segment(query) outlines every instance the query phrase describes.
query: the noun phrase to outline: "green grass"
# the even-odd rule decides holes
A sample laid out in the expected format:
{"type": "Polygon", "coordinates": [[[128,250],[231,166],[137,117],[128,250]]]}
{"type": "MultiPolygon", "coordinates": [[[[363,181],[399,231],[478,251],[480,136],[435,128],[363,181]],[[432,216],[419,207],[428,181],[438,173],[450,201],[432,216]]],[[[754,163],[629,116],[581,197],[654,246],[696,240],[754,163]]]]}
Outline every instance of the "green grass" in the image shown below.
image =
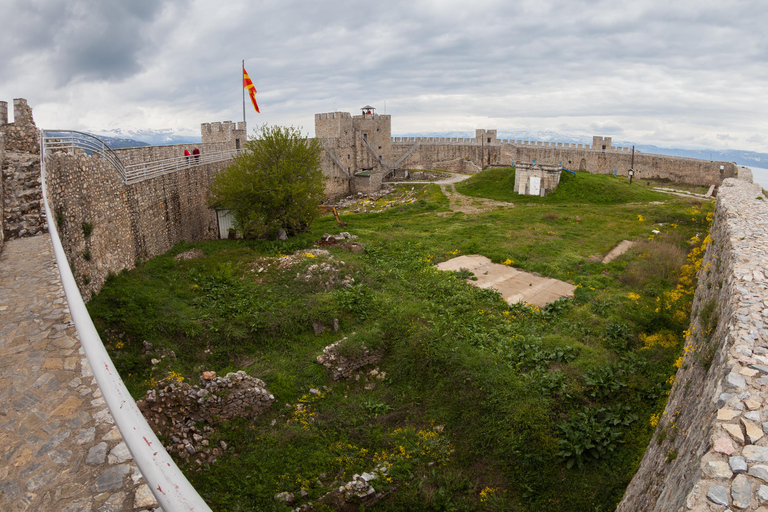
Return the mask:
{"type": "Polygon", "coordinates": [[[466,195],[522,204],[545,204],[549,205],[560,204],[618,204],[634,202],[663,201],[668,199],[668,195],[650,190],[645,184],[640,184],[636,179],[631,186],[626,178],[616,178],[606,175],[597,175],[584,172],[569,173],[564,171],[561,175],[560,183],[556,190],[544,197],[519,195],[514,190],[515,172],[514,168],[496,168],[483,171],[466,180],[456,184],[456,191],[466,195]]]}
{"type": "Polygon", "coordinates": [[[112,276],[87,306],[118,368],[136,398],[172,369],[195,383],[203,370],[227,371],[243,369],[264,381],[278,400],[266,414],[216,427],[216,441],[224,440],[233,448],[209,467],[178,461],[213,510],[291,510],[273,499],[278,492],[304,489],[312,500],[385,459],[391,465],[390,482],[375,482],[375,488],[392,493],[372,508],[385,511],[413,510],[586,511],[614,509],[629,481],[653,432],[648,419],[663,408],[686,325],[686,296],[657,312],[657,297],[674,289],[679,275],[661,263],[690,249],[687,240],[706,229],[711,202],[692,209],[692,202],[664,195],[665,204],[647,205],[634,191],[615,187],[629,203],[601,204],[613,178],[579,174],[574,181],[588,180],[592,187],[563,180],[563,191],[574,203],[553,201],[554,194],[530,206],[493,210],[482,214],[441,216],[449,204],[436,185],[422,187],[417,202],[379,214],[342,215],[366,250],[358,254],[331,247],[334,261],[345,261],[338,274],[355,278],[352,287],[295,278],[323,258],[303,258],[294,268],[257,270],[270,258],[310,248],[322,233],[339,233],[332,216],[315,221],[311,232],[284,242],[228,241],[183,244],[131,271],[112,276]],[[433,264],[459,255],[476,253],[530,271],[577,283],[575,299],[556,302],[542,310],[521,305],[508,306],[494,291],[477,289],[452,273],[436,271],[433,264]],[[379,368],[387,376],[367,390],[365,379],[334,382],[316,359],[322,348],[346,335],[352,352],[361,344],[386,351],[379,368]],[[629,237],[646,243],[608,265],[589,261],[629,237]],[[677,346],[644,348],[641,336],[669,331],[679,338],[677,346]],[[313,335],[312,322],[329,323],[338,318],[341,332],[313,335]],[[205,258],[176,261],[173,256],[194,246],[203,250],[205,258]],[[310,406],[311,420],[300,418],[285,405],[303,402],[310,406]],[[141,354],[142,340],[152,341],[156,353],[141,354]],[[166,353],[160,364],[152,367],[148,359],[166,353]],[[308,394],[309,388],[324,389],[322,398],[308,394]]]}

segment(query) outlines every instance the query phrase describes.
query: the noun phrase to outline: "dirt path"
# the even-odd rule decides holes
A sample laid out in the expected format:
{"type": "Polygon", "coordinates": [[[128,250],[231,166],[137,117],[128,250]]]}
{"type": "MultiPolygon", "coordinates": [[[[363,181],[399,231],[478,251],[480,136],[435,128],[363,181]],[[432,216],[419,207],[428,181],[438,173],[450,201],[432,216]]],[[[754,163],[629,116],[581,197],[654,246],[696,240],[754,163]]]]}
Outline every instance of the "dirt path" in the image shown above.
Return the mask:
{"type": "MultiPolygon", "coordinates": [[[[449,200],[451,212],[462,212],[468,214],[474,214],[486,212],[499,207],[511,208],[515,206],[513,203],[503,202],[482,198],[478,198],[464,195],[456,192],[454,184],[467,179],[472,175],[462,174],[456,174],[448,178],[436,181],[409,181],[406,183],[433,184],[439,185],[443,193],[449,200]]],[[[446,216],[448,212],[437,213],[440,216],[446,216]]]]}

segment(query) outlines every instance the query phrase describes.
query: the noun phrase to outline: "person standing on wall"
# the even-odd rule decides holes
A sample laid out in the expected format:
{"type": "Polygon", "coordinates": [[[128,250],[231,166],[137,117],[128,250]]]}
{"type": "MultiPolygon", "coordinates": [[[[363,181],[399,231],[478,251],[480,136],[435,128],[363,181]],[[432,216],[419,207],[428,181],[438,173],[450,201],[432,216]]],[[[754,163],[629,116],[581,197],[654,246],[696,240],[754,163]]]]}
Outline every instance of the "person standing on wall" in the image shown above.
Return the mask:
{"type": "Polygon", "coordinates": [[[195,147],[192,153],[193,157],[194,155],[195,163],[197,163],[199,162],[200,155],[200,151],[198,147],[195,147]]]}
{"type": "Polygon", "coordinates": [[[190,151],[186,148],[185,147],[184,153],[186,164],[189,165],[190,163],[190,159],[191,155],[190,151]]]}

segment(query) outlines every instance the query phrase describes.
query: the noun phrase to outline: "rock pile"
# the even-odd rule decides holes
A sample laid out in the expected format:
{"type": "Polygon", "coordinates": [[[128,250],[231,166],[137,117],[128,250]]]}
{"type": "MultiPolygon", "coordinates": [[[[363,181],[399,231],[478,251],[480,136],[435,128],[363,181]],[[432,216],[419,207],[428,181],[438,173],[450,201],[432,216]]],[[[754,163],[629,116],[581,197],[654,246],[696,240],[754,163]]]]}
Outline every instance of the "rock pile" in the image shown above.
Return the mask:
{"type": "MultiPolygon", "coordinates": [[[[361,506],[370,507],[386,496],[389,492],[377,492],[371,483],[378,478],[382,479],[387,476],[388,466],[380,465],[370,472],[365,472],[361,475],[355,474],[351,480],[330,491],[317,500],[317,503],[309,502],[296,508],[291,512],[312,512],[323,506],[330,506],[337,510],[347,510],[348,504],[354,504],[354,511],[361,506]]],[[[289,504],[294,503],[297,499],[293,493],[287,492],[280,492],[273,498],[277,501],[281,501],[289,504]]],[[[307,493],[302,489],[300,498],[306,497],[307,493]]]]}
{"type": "Polygon", "coordinates": [[[243,371],[229,373],[224,377],[217,377],[215,372],[203,372],[200,387],[174,381],[159,389],[148,390],[144,399],[136,402],[149,423],[158,435],[167,437],[172,442],[165,448],[172,453],[177,453],[184,458],[192,457],[200,464],[212,462],[228,447],[223,442],[218,446],[211,446],[210,437],[214,432],[214,428],[221,422],[244,416],[254,417],[269,409],[276,398],[266,389],[264,382],[259,379],[249,376],[243,371]],[[200,423],[206,424],[201,428],[196,427],[200,423]]]}
{"type": "Polygon", "coordinates": [[[344,266],[344,261],[334,260],[331,255],[328,260],[319,262],[311,265],[302,273],[296,273],[296,280],[316,283],[320,287],[326,290],[329,290],[338,286],[342,286],[351,287],[354,282],[354,278],[350,275],[342,275],[341,271],[344,266]]]}
{"type": "Polygon", "coordinates": [[[298,250],[291,255],[283,256],[278,259],[277,266],[278,269],[282,269],[289,268],[309,257],[329,257],[330,253],[326,250],[322,249],[312,249],[308,250],[298,250]]]}
{"type": "Polygon", "coordinates": [[[201,249],[197,248],[195,249],[191,249],[183,252],[173,257],[177,261],[184,260],[199,259],[205,257],[205,253],[201,249]]]}
{"type": "Polygon", "coordinates": [[[355,195],[348,196],[339,200],[335,205],[337,209],[349,210],[353,213],[375,213],[384,211],[389,208],[406,205],[415,202],[417,199],[416,195],[412,190],[404,191],[403,196],[398,196],[395,190],[390,187],[378,191],[365,194],[361,192],[355,195]]]}
{"type": "Polygon", "coordinates": [[[332,235],[327,233],[322,234],[320,241],[316,243],[321,247],[337,246],[343,249],[354,253],[358,253],[362,251],[364,247],[362,243],[350,241],[358,239],[358,236],[352,235],[348,232],[342,232],[336,235],[332,235]]]}
{"type": "Polygon", "coordinates": [[[340,350],[349,338],[345,337],[325,347],[322,354],[317,356],[317,361],[332,372],[332,378],[335,382],[341,378],[350,379],[357,370],[362,367],[371,364],[375,364],[381,361],[384,351],[381,349],[371,350],[364,346],[360,346],[357,354],[353,356],[340,355],[340,350]]]}

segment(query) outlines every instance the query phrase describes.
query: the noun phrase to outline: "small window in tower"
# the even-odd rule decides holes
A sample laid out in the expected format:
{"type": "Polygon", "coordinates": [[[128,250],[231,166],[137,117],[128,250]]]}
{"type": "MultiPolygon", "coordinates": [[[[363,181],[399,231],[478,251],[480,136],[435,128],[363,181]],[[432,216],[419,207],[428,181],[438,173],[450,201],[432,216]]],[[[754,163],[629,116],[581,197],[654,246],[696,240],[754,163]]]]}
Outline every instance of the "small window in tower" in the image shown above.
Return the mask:
{"type": "Polygon", "coordinates": [[[367,137],[367,133],[363,133],[363,139],[365,140],[369,139],[367,137]]]}
{"type": "Polygon", "coordinates": [[[380,146],[378,146],[378,149],[380,150],[383,148],[380,146]]]}
{"type": "Polygon", "coordinates": [[[491,138],[488,138],[487,140],[487,144],[488,142],[490,145],[491,142],[491,138]]]}
{"type": "Polygon", "coordinates": [[[349,153],[348,156],[348,160],[351,159],[351,155],[349,153]]]}

